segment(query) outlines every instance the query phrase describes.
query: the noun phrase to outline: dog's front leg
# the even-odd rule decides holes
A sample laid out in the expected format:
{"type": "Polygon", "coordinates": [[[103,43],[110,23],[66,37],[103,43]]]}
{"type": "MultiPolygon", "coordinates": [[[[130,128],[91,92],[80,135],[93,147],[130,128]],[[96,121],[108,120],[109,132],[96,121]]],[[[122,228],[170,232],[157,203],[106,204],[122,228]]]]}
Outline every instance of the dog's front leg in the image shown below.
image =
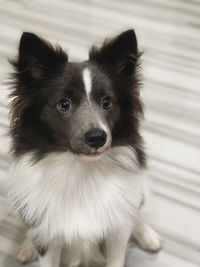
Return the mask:
{"type": "Polygon", "coordinates": [[[123,232],[110,234],[106,239],[105,241],[106,267],[123,267],[124,265],[125,258],[127,245],[130,235],[131,230],[129,229],[128,228],[125,232],[123,229],[123,232]]]}
{"type": "Polygon", "coordinates": [[[45,252],[46,253],[39,253],[39,257],[40,267],[59,267],[60,263],[61,254],[62,246],[58,244],[51,242],[48,246],[48,247],[45,252]]]}

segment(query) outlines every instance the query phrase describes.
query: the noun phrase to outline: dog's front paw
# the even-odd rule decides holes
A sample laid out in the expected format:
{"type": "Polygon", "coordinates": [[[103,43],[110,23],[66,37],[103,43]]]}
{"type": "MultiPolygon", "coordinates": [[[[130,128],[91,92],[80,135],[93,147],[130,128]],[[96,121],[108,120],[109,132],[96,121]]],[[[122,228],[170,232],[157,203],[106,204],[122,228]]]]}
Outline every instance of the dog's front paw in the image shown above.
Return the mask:
{"type": "Polygon", "coordinates": [[[161,248],[161,241],[158,233],[155,232],[149,225],[145,225],[140,233],[139,233],[135,236],[136,240],[143,249],[150,252],[158,252],[161,248]]]}
{"type": "Polygon", "coordinates": [[[38,256],[36,249],[35,249],[33,244],[31,240],[28,239],[24,241],[19,250],[17,255],[17,259],[22,263],[25,263],[37,260],[38,256]]]}

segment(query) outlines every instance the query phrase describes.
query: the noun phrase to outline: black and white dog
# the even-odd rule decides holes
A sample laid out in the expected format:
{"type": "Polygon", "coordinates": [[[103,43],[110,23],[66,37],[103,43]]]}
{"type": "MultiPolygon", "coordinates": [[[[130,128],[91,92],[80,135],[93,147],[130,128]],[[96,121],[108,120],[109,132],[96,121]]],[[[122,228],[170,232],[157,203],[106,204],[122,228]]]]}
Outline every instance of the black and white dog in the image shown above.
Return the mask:
{"type": "Polygon", "coordinates": [[[41,267],[58,267],[60,263],[60,258],[63,247],[67,250],[65,254],[68,266],[96,266],[102,264],[107,267],[123,267],[127,244],[131,236],[145,249],[152,251],[158,251],[161,245],[158,235],[148,226],[144,213],[146,194],[145,154],[143,148],[143,141],[138,130],[143,111],[139,89],[139,56],[136,37],[133,30],[128,30],[114,38],[106,40],[101,47],[93,46],[89,53],[89,60],[82,62],[69,62],[67,54],[58,46],[53,46],[43,39],[31,33],[23,33],[19,47],[19,54],[16,60],[12,62],[14,66],[11,109],[11,120],[12,152],[15,162],[11,169],[12,179],[10,193],[11,204],[26,224],[32,243],[26,241],[18,256],[22,262],[34,259],[37,251],[41,267]]]}

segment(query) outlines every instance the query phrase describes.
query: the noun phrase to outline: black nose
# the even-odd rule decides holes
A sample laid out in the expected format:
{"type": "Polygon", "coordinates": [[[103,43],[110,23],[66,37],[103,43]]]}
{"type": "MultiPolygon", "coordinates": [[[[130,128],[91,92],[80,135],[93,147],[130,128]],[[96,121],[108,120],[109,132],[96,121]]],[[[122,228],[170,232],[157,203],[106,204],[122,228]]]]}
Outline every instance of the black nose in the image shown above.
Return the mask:
{"type": "Polygon", "coordinates": [[[85,140],[88,145],[94,148],[98,148],[103,146],[106,142],[107,136],[106,132],[101,130],[91,130],[93,131],[88,131],[85,136],[85,140]]]}

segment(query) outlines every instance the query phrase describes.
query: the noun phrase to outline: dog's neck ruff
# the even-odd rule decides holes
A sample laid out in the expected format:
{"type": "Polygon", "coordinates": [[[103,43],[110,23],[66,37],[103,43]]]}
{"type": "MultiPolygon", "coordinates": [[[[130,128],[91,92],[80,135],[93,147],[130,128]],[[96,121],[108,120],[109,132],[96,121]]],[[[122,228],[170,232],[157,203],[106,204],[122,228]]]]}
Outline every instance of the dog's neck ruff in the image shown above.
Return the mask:
{"type": "Polygon", "coordinates": [[[24,220],[26,224],[32,226],[31,231],[33,236],[39,233],[42,240],[50,239],[60,237],[70,242],[75,239],[80,238],[95,241],[103,238],[105,234],[121,226],[132,224],[134,219],[133,214],[137,215],[137,211],[140,204],[142,187],[143,175],[138,167],[133,149],[129,147],[117,147],[109,150],[97,161],[93,162],[88,162],[80,157],[69,152],[63,153],[52,153],[32,166],[30,163],[30,157],[26,156],[15,164],[12,169],[12,188],[10,194],[11,203],[24,220]]]}

